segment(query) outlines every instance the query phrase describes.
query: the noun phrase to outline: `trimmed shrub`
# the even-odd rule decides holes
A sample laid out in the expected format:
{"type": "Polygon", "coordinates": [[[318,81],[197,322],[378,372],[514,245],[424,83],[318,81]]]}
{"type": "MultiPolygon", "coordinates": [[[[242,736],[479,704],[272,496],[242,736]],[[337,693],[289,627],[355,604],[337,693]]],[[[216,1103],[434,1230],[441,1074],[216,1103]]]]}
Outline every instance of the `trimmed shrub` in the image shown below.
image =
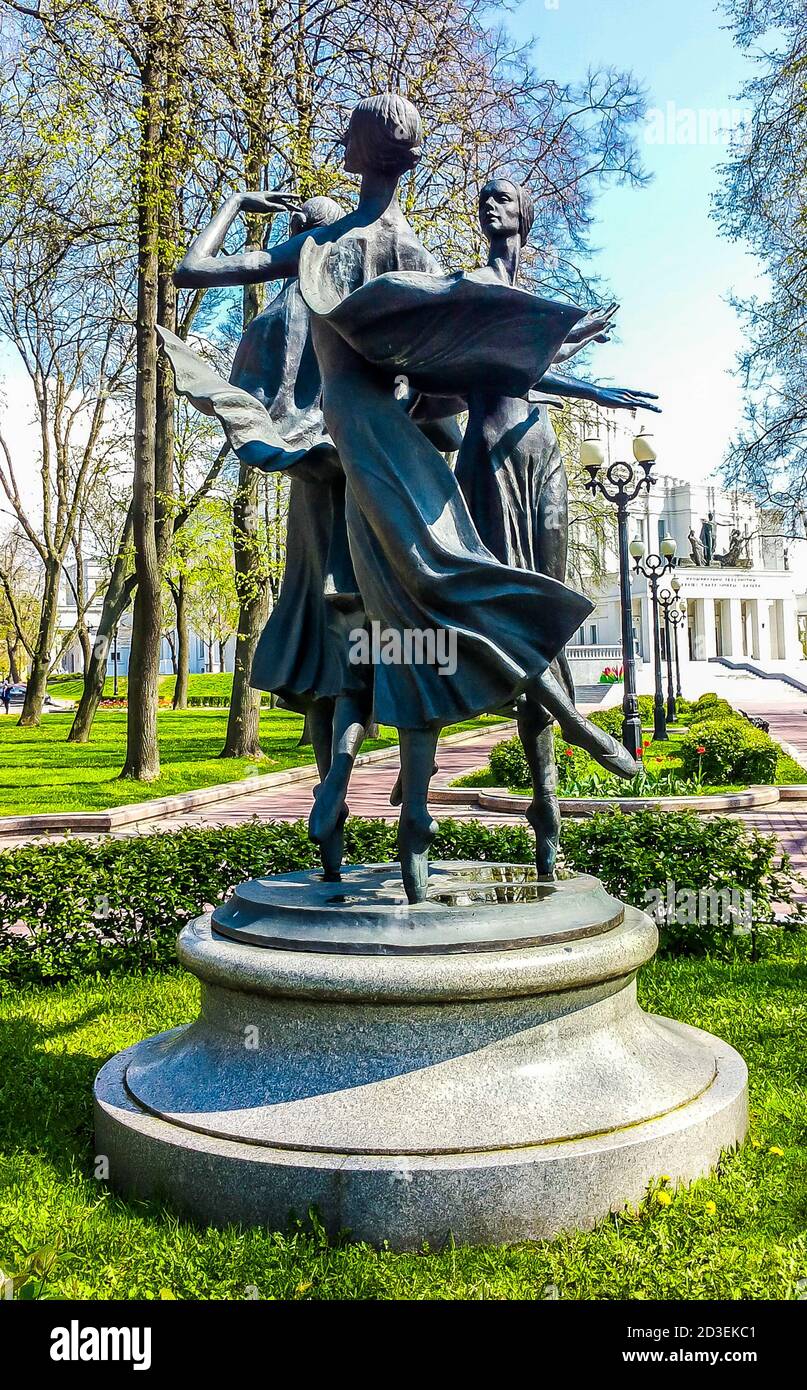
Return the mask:
{"type": "Polygon", "coordinates": [[[748,831],[741,822],[725,817],[702,818],[693,812],[679,812],[671,816],[657,811],[627,815],[604,813],[587,820],[563,822],[562,845],[567,863],[599,877],[612,894],[655,915],[660,933],[660,953],[670,955],[743,954],[774,930],[774,903],[790,907],[790,925],[799,926],[803,910],[795,903],[795,884],[801,881],[791,870],[789,857],[779,851],[775,837],[748,831]],[[698,911],[693,923],[691,908],[693,897],[698,911]]]}
{"type": "MultiPolygon", "coordinates": [[[[304,824],[254,822],[231,828],[190,829],[130,838],[29,845],[0,853],[0,982],[57,982],[129,969],[142,971],[174,965],[176,934],[189,919],[223,899],[235,884],[247,878],[316,867],[318,862],[304,824]]],[[[607,812],[581,822],[563,822],[561,842],[567,868],[599,876],[611,892],[643,908],[671,882],[681,888],[751,892],[755,923],[764,924],[773,918],[773,904],[794,905],[794,883],[774,838],[746,832],[741,823],[725,818],[702,819],[691,813],[619,815],[607,812]]],[[[535,839],[525,825],[489,829],[479,822],[442,821],[432,857],[524,863],[533,861],[535,839]]],[[[346,827],[346,862],[391,862],[396,858],[394,823],[350,818],[346,827]]],[[[676,953],[744,949],[748,939],[734,937],[731,922],[684,929],[662,921],[662,950],[676,953]]]]}
{"type": "MultiPolygon", "coordinates": [[[[489,767],[496,784],[513,789],[531,787],[531,777],[529,767],[520,738],[517,735],[494,746],[489,756],[489,767]]],[[[584,751],[568,744],[558,729],[554,727],[553,734],[555,760],[560,788],[591,770],[591,760],[584,751]]]]}
{"type": "Polygon", "coordinates": [[[620,704],[606,709],[599,709],[588,715],[590,721],[620,741],[622,733],[623,712],[620,704]]]}
{"type": "Polygon", "coordinates": [[[650,695],[640,695],[637,697],[640,720],[643,727],[652,727],[654,720],[654,697],[650,695]]]}
{"type": "Polygon", "coordinates": [[[522,743],[517,734],[510,738],[497,743],[491,750],[489,757],[489,767],[498,785],[512,788],[530,786],[530,773],[522,743]]]}
{"type": "Polygon", "coordinates": [[[706,785],[739,784],[743,785],[770,784],[774,782],[780,750],[779,745],[765,733],[755,728],[740,716],[718,717],[691,725],[688,732],[680,742],[681,766],[685,775],[701,778],[706,785]]]}

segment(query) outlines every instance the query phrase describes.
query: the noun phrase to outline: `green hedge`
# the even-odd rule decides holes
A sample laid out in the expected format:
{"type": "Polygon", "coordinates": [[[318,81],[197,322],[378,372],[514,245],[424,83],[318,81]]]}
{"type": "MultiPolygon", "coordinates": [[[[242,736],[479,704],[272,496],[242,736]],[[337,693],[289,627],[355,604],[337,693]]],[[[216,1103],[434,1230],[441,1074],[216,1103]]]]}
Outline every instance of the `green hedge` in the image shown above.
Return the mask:
{"type": "MultiPolygon", "coordinates": [[[[302,821],[291,824],[253,822],[233,828],[190,829],[129,838],[28,845],[0,853],[0,982],[56,982],[128,969],[164,968],[174,963],[176,933],[189,919],[221,900],[237,882],[250,877],[316,867],[318,862],[302,821]]],[[[753,894],[754,921],[766,924],[773,916],[773,902],[793,906],[794,893],[786,858],[781,858],[774,838],[746,832],[740,823],[726,818],[702,819],[691,813],[621,815],[605,813],[581,822],[563,822],[562,848],[568,868],[600,876],[609,889],[639,907],[647,906],[649,893],[666,891],[668,881],[692,890],[725,888],[753,894]]],[[[485,827],[478,822],[442,821],[432,854],[436,858],[530,863],[534,853],[534,839],[526,826],[485,827]]],[[[748,939],[734,936],[730,922],[683,928],[662,921],[662,950],[676,953],[745,950],[748,939]]],[[[389,862],[395,859],[395,826],[389,822],[351,818],[346,826],[346,862],[389,862]]]]}
{"type": "Polygon", "coordinates": [[[741,716],[733,714],[726,716],[721,713],[713,718],[692,724],[680,744],[681,768],[685,775],[701,778],[708,785],[738,784],[743,785],[772,784],[775,780],[781,748],[770,736],[757,729],[741,716]]]}
{"type": "MultiPolygon", "coordinates": [[[[489,754],[489,767],[497,785],[513,788],[528,788],[531,784],[530,772],[520,737],[516,735],[495,745],[489,754]]],[[[589,755],[580,749],[568,744],[556,727],[553,732],[555,761],[558,773],[559,789],[563,789],[566,784],[590,772],[592,763],[589,755]]]]}

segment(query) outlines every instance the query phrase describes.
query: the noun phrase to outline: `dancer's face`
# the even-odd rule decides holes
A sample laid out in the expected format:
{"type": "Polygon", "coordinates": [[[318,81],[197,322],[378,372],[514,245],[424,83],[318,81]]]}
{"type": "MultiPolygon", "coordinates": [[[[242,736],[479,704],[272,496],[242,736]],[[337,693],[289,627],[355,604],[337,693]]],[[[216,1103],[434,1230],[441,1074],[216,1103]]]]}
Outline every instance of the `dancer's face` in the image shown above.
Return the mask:
{"type": "Polygon", "coordinates": [[[484,235],[489,238],[518,234],[520,227],[520,211],[517,190],[509,180],[496,180],[485,185],[481,191],[479,201],[479,215],[480,225],[484,235]]]}

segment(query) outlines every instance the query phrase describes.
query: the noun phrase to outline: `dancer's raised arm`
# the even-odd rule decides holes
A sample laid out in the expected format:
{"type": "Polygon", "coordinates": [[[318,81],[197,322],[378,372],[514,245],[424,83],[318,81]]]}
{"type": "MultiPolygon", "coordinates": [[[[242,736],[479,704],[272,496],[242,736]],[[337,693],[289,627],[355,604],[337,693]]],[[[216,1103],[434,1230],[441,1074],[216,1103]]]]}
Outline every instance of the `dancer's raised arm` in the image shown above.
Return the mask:
{"type": "Polygon", "coordinates": [[[536,391],[573,399],[583,399],[607,408],[645,409],[661,414],[661,408],[653,403],[659,399],[654,393],[615,387],[595,385],[575,378],[547,372],[536,385],[536,391]]]}
{"type": "Polygon", "coordinates": [[[299,199],[294,196],[270,191],[231,194],[208,225],[196,238],[174,274],[174,282],[178,288],[204,288],[246,284],[297,276],[300,249],[308,235],[320,240],[331,240],[330,227],[324,226],[291,237],[268,250],[250,250],[230,255],[218,256],[230,227],[241,212],[259,213],[292,212],[299,210],[299,199]]]}

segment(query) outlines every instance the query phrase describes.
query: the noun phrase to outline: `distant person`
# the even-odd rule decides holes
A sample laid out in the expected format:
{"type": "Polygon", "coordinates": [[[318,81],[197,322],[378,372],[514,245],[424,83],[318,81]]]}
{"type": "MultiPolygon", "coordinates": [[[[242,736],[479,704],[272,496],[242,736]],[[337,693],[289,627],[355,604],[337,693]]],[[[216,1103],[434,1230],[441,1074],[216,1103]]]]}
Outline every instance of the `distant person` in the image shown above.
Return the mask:
{"type": "Polygon", "coordinates": [[[10,709],[10,704],[12,687],[8,678],[4,678],[0,695],[2,701],[5,714],[9,715],[10,709]]]}

